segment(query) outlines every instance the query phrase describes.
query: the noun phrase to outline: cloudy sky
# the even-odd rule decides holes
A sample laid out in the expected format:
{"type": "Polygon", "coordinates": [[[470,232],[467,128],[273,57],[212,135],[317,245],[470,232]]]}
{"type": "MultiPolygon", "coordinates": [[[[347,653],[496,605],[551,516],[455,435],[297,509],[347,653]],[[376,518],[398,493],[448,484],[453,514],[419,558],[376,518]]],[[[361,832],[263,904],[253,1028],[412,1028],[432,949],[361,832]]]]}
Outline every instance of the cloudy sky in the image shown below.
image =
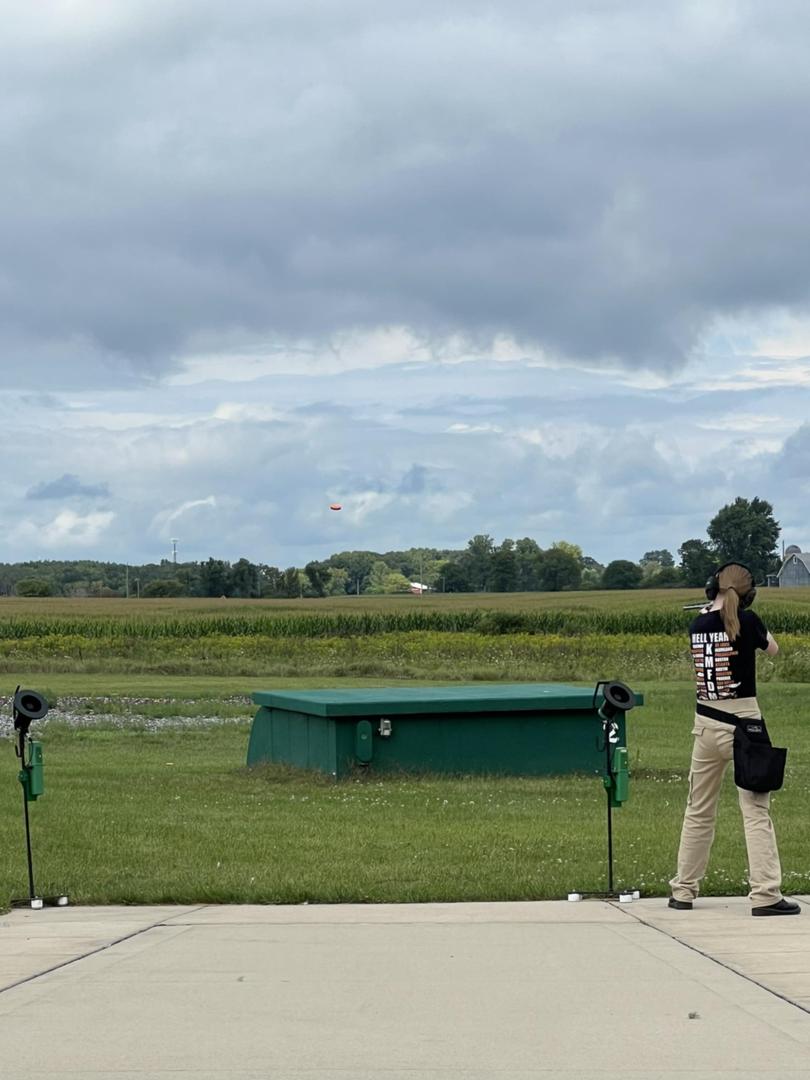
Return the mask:
{"type": "Polygon", "coordinates": [[[35,6],[0,0],[0,423],[0,560],[95,557],[134,562],[170,555],[173,536],[181,559],[242,556],[283,566],[348,548],[461,547],[474,533],[576,542],[602,562],[701,537],[714,512],[737,495],[770,499],[787,541],[810,549],[810,55],[810,6],[803,2],[595,0],[408,0],[237,0],[39,0],[35,6]]]}

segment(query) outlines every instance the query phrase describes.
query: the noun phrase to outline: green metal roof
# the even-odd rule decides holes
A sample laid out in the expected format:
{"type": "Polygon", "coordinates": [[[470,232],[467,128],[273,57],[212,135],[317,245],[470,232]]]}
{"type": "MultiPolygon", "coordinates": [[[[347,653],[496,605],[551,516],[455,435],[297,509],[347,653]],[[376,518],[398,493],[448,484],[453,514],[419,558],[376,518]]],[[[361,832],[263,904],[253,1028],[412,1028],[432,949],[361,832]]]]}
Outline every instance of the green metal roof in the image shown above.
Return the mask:
{"type": "MultiPolygon", "coordinates": [[[[592,708],[593,688],[554,684],[519,683],[515,684],[481,684],[435,687],[398,687],[331,689],[303,691],[258,691],[252,694],[252,700],[257,705],[320,716],[400,715],[404,714],[580,710],[592,708]]],[[[643,704],[643,696],[635,693],[636,704],[643,704]]]]}

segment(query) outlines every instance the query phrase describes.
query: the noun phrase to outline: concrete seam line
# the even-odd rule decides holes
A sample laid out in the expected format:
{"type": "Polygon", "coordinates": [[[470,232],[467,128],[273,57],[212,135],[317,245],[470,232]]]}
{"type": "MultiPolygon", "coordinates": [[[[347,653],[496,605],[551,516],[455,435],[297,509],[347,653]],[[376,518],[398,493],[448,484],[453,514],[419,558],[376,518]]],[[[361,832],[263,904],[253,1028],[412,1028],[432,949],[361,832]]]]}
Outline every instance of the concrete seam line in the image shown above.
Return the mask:
{"type": "Polygon", "coordinates": [[[745,973],[720,960],[708,953],[676,936],[668,931],[647,921],[642,917],[631,911],[626,911],[626,905],[613,904],[618,908],[639,923],[662,934],[671,940],[707,959],[730,972],[757,986],[773,996],[810,1015],[810,1007],[801,1004],[745,973]]]}
{"type": "MultiPolygon", "coordinates": [[[[80,955],[18,980],[4,987],[0,987],[0,994],[34,981],[47,975],[114,947],[122,943],[161,926],[169,925],[164,918],[156,922],[124,935],[112,941],[92,949],[80,955]]],[[[190,910],[187,914],[193,914],[204,909],[209,904],[204,904],[190,910]]]]}

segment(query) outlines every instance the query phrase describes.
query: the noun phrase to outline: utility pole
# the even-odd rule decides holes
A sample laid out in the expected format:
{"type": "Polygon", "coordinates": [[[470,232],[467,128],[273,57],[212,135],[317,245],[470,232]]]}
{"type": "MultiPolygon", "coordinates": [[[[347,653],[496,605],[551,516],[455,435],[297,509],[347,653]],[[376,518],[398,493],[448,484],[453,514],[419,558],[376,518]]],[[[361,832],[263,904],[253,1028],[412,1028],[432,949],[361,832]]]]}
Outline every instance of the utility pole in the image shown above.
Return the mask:
{"type": "Polygon", "coordinates": [[[177,545],[179,541],[177,538],[172,538],[171,542],[173,550],[173,562],[176,566],[177,560],[177,545]]]}
{"type": "Polygon", "coordinates": [[[125,594],[126,598],[129,598],[129,568],[127,563],[125,570],[125,594]]]}

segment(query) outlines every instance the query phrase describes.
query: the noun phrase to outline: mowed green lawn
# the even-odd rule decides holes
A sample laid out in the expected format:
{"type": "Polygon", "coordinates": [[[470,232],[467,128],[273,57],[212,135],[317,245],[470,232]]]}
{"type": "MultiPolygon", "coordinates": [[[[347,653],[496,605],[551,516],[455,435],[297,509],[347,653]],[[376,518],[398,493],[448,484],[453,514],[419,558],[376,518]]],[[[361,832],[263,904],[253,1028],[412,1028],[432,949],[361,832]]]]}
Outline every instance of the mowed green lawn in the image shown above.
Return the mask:
{"type": "MultiPolygon", "coordinates": [[[[341,783],[276,767],[244,769],[251,710],[246,702],[243,722],[229,701],[229,724],[154,732],[141,725],[120,727],[98,715],[95,726],[76,730],[53,724],[45,728],[46,796],[31,806],[36,879],[41,893],[68,891],[78,903],[441,901],[555,898],[571,890],[596,891],[606,888],[605,796],[599,778],[407,777],[377,779],[372,772],[341,783]]],[[[630,802],[614,812],[616,885],[665,896],[673,869],[687,787],[693,690],[688,683],[634,683],[648,703],[629,715],[632,774],[630,802]]],[[[787,892],[810,893],[810,685],[775,683],[763,684],[760,697],[775,743],[790,746],[786,787],[772,799],[787,892]]],[[[271,684],[269,679],[131,678],[64,674],[46,676],[54,694],[140,694],[144,700],[161,699],[165,716],[187,711],[178,699],[209,700],[213,716],[221,698],[271,684]]],[[[11,741],[0,739],[0,906],[27,890],[21,792],[11,741]]],[[[705,892],[717,894],[745,893],[746,856],[734,785],[728,776],[721,804],[718,832],[705,892]]],[[[284,685],[313,685],[313,681],[284,679],[284,685]]],[[[152,700],[149,716],[161,714],[152,700]]]]}

